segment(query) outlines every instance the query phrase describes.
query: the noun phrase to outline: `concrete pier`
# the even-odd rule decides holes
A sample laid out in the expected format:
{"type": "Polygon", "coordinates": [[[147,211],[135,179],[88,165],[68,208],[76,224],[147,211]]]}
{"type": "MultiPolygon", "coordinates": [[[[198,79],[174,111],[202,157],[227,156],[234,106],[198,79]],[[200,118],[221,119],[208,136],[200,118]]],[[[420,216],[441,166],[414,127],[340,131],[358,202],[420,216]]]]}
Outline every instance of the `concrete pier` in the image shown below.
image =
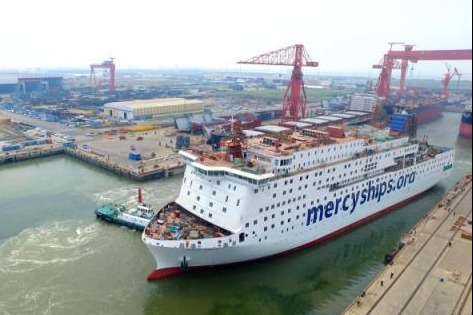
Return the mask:
{"type": "Polygon", "coordinates": [[[144,163],[142,167],[133,168],[114,161],[103,155],[94,153],[86,152],[78,149],[66,148],[62,146],[49,146],[32,149],[24,149],[6,153],[0,153],[0,165],[23,161],[65,153],[66,154],[83,161],[119,175],[137,181],[143,181],[162,178],[182,174],[185,169],[185,164],[179,162],[177,159],[161,162],[161,166],[150,165],[144,163]]]}
{"type": "Polygon", "coordinates": [[[472,201],[471,171],[457,183],[442,200],[438,202],[425,218],[421,221],[408,233],[403,238],[404,247],[398,252],[394,259],[368,286],[359,296],[341,315],[472,315],[472,227],[471,223],[472,201]]]}
{"type": "Polygon", "coordinates": [[[126,166],[111,159],[107,156],[91,152],[86,152],[79,149],[68,148],[64,148],[64,153],[65,153],[78,159],[106,170],[127,178],[138,181],[143,181],[178,175],[183,173],[185,168],[185,164],[178,162],[171,164],[163,164],[163,166],[153,167],[144,164],[143,167],[134,168],[126,166]]]}
{"type": "Polygon", "coordinates": [[[47,146],[49,147],[34,148],[36,149],[20,150],[6,153],[4,152],[0,152],[0,165],[3,164],[13,163],[38,158],[45,157],[58,154],[62,154],[64,150],[62,146],[47,146]]]}

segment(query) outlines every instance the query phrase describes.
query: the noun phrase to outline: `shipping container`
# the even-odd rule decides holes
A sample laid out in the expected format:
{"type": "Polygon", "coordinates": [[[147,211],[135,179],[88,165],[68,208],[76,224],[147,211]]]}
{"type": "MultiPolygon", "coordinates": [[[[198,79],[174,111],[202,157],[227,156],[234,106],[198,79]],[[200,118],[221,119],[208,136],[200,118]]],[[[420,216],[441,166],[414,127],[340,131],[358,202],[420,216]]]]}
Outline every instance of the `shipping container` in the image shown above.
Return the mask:
{"type": "Polygon", "coordinates": [[[141,154],[133,152],[130,152],[128,156],[129,159],[132,160],[137,161],[141,160],[141,154]]]}
{"type": "Polygon", "coordinates": [[[20,145],[12,145],[8,146],[3,146],[3,149],[1,149],[5,152],[18,150],[20,149],[20,145]]]}

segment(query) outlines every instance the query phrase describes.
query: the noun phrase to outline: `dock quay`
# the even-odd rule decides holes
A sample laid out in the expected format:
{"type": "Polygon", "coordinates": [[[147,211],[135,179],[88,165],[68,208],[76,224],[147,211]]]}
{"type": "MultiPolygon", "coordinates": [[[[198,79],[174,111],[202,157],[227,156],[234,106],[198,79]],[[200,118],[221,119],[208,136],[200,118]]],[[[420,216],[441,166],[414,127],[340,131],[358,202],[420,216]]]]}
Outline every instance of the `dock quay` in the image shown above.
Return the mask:
{"type": "Polygon", "coordinates": [[[108,157],[101,154],[89,152],[85,152],[79,149],[68,148],[61,146],[50,146],[46,147],[40,147],[32,149],[14,151],[6,153],[0,153],[0,165],[5,164],[13,163],[60,154],[66,154],[80,160],[114,173],[117,175],[137,181],[144,181],[172,176],[182,174],[185,168],[185,164],[179,162],[174,160],[173,163],[166,163],[161,166],[155,164],[151,166],[145,163],[135,168],[126,166],[113,160],[108,157]]]}
{"type": "Polygon", "coordinates": [[[64,153],[64,148],[61,146],[49,146],[51,147],[36,148],[32,150],[21,150],[12,152],[4,153],[0,153],[0,165],[9,163],[13,163],[38,158],[50,156],[64,153]]]}
{"type": "Polygon", "coordinates": [[[430,211],[420,222],[403,237],[401,244],[404,244],[394,258],[340,315],[472,315],[472,309],[472,198],[472,176],[471,171],[459,181],[448,192],[430,211]]]}
{"type": "Polygon", "coordinates": [[[178,175],[184,173],[185,168],[185,164],[175,161],[175,163],[169,164],[165,164],[162,166],[158,166],[155,164],[151,166],[144,163],[135,168],[126,166],[113,160],[108,156],[102,154],[91,152],[87,152],[79,149],[69,148],[64,148],[64,153],[80,160],[114,173],[120,176],[128,178],[137,181],[144,181],[178,175]]]}

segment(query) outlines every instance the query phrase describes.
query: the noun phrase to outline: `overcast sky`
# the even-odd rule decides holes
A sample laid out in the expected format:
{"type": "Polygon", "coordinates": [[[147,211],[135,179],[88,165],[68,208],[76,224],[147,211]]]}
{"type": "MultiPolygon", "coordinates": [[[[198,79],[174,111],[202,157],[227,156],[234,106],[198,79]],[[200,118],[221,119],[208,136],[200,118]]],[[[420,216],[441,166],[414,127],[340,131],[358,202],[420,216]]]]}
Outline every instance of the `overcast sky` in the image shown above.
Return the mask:
{"type": "MultiPolygon", "coordinates": [[[[117,70],[133,68],[159,69],[168,68],[206,68],[270,70],[270,66],[236,66],[237,61],[298,43],[303,44],[313,60],[321,62],[319,68],[303,70],[311,74],[354,74],[377,77],[379,71],[371,70],[371,66],[379,61],[388,49],[388,42],[403,42],[416,45],[416,50],[451,49],[472,49],[472,0],[399,0],[393,1],[371,0],[253,0],[224,1],[212,0],[135,0],[131,1],[85,0],[7,0],[2,2],[0,24],[0,69],[37,68],[82,68],[88,71],[90,63],[98,63],[110,57],[116,58],[117,70]]],[[[445,61],[432,62],[419,62],[409,76],[414,77],[441,77],[445,71],[445,61]]],[[[471,79],[471,62],[448,62],[471,79]]]]}

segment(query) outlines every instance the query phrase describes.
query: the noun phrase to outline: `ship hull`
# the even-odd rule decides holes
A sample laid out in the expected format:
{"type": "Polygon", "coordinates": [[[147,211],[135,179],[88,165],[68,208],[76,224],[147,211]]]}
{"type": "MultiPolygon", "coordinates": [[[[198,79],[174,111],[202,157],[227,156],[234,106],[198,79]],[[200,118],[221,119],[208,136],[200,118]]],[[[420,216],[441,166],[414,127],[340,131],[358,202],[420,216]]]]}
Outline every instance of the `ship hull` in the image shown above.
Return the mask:
{"type": "MultiPolygon", "coordinates": [[[[158,269],[150,273],[147,277],[148,281],[153,281],[179,274],[188,270],[196,270],[223,267],[230,267],[230,266],[256,262],[277,257],[312,247],[336,238],[354,229],[379,218],[393,211],[397,210],[403,206],[421,197],[427,190],[424,191],[405,200],[380,211],[379,212],[334,232],[325,236],[310,242],[283,252],[264,257],[255,258],[251,258],[245,261],[241,261],[221,263],[211,263],[194,266],[187,266],[185,269],[182,264],[183,260],[180,260],[181,264],[173,267],[172,266],[158,269]]],[[[184,257],[187,253],[183,251],[181,252],[176,252],[171,255],[171,260],[178,256],[184,257]]],[[[155,259],[158,260],[157,255],[160,261],[163,255],[165,254],[158,251],[156,253],[155,259]]],[[[221,252],[220,255],[227,255],[228,253],[221,252]]],[[[153,249],[148,246],[148,249],[153,253],[153,249]]],[[[193,262],[191,257],[191,261],[187,260],[188,264],[193,262]]]]}
{"type": "Polygon", "coordinates": [[[418,124],[421,124],[431,122],[441,117],[443,112],[445,108],[445,104],[437,104],[435,105],[426,105],[422,106],[417,109],[416,109],[409,113],[411,113],[416,115],[416,119],[418,124]]]}
{"type": "Polygon", "coordinates": [[[463,113],[459,131],[459,135],[466,138],[472,138],[472,113],[470,112],[467,112],[463,113]]]}
{"type": "MultiPolygon", "coordinates": [[[[157,264],[157,268],[148,276],[148,280],[154,280],[166,277],[188,269],[199,269],[212,267],[238,264],[261,260],[295,251],[321,243],[345,233],[367,222],[371,221],[388,213],[417,198],[444,178],[449,176],[450,171],[439,167],[439,171],[435,172],[418,173],[414,184],[399,189],[385,197],[371,200],[352,213],[348,212],[342,212],[323,222],[317,222],[316,226],[309,226],[309,221],[291,232],[288,231],[287,236],[281,236],[278,229],[270,238],[258,242],[255,237],[252,241],[227,243],[230,245],[217,248],[188,248],[184,245],[179,247],[171,247],[159,246],[157,243],[142,237],[157,264]]],[[[417,165],[392,174],[395,176],[402,176],[409,173],[416,174],[417,165]]],[[[378,178],[370,178],[366,183],[376,180],[378,178]]],[[[287,230],[283,229],[280,233],[285,234],[287,230]]],[[[326,192],[325,196],[329,196],[331,192],[326,192]]]]}

